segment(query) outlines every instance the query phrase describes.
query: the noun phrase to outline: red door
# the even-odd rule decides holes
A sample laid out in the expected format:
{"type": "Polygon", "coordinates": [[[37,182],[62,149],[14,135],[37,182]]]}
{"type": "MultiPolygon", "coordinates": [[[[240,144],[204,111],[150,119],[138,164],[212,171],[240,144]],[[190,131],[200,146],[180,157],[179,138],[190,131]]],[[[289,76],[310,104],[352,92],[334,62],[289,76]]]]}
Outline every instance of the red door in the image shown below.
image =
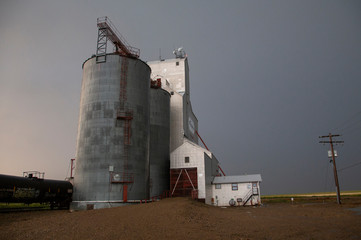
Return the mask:
{"type": "Polygon", "coordinates": [[[197,179],[197,168],[185,168],[181,169],[171,169],[170,172],[170,178],[171,192],[172,196],[185,196],[194,197],[195,192],[198,188],[197,179]]]}

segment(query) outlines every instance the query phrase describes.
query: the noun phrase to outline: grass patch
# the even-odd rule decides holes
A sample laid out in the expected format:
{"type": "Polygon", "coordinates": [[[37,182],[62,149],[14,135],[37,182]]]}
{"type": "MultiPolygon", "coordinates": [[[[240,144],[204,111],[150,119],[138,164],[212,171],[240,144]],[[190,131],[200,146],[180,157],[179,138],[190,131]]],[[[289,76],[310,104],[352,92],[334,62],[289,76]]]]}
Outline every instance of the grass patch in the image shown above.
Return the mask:
{"type": "MultiPolygon", "coordinates": [[[[307,193],[293,194],[289,194],[271,195],[264,195],[263,194],[262,199],[273,198],[287,198],[310,197],[336,197],[336,192],[317,192],[315,193],[307,193]]],[[[361,196],[361,191],[359,190],[355,190],[351,191],[341,191],[341,196],[361,196]]]]}
{"type": "Polygon", "coordinates": [[[39,208],[50,209],[50,204],[46,203],[47,204],[35,203],[28,204],[24,203],[0,203],[0,209],[14,209],[31,208],[39,208]]]}
{"type": "MultiPolygon", "coordinates": [[[[262,203],[292,203],[291,198],[295,199],[294,200],[294,203],[306,203],[335,202],[337,198],[335,192],[321,192],[317,193],[312,193],[296,194],[292,194],[270,195],[266,195],[261,197],[262,201],[262,203]]],[[[360,189],[355,191],[342,191],[341,194],[341,199],[350,198],[357,198],[361,197],[361,193],[360,189]]]]}

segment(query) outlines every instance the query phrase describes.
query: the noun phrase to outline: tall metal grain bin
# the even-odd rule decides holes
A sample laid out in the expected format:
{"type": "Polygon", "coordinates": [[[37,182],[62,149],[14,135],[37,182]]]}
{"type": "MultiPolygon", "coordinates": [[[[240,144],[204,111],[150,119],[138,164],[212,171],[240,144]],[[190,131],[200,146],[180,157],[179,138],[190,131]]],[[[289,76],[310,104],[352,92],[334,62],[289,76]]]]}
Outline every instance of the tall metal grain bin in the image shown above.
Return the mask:
{"type": "Polygon", "coordinates": [[[76,165],[74,179],[74,192],[72,209],[86,209],[110,207],[133,202],[149,198],[149,119],[150,69],[148,65],[139,59],[128,58],[117,54],[107,54],[105,63],[97,63],[95,57],[88,59],[83,65],[83,72],[76,154],[76,165]]]}
{"type": "Polygon", "coordinates": [[[154,89],[152,88],[150,92],[150,197],[156,197],[162,195],[165,191],[169,190],[170,182],[170,137],[170,94],[166,91],[162,89],[154,89]]]}

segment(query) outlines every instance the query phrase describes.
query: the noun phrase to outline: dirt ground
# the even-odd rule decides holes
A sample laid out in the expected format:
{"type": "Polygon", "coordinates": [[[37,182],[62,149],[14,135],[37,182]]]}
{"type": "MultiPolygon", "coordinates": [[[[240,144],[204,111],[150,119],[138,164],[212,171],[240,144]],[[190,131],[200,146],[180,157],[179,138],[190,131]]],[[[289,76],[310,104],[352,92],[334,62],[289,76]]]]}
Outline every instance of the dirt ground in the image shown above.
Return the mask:
{"type": "Polygon", "coordinates": [[[321,203],[266,203],[262,206],[253,207],[222,208],[210,206],[184,198],[172,198],[153,203],[143,204],[107,209],[72,212],[65,210],[0,213],[0,239],[8,240],[15,239],[106,239],[204,239],[361,239],[361,214],[349,208],[361,208],[361,197],[343,200],[343,205],[340,206],[333,202],[321,203]]]}

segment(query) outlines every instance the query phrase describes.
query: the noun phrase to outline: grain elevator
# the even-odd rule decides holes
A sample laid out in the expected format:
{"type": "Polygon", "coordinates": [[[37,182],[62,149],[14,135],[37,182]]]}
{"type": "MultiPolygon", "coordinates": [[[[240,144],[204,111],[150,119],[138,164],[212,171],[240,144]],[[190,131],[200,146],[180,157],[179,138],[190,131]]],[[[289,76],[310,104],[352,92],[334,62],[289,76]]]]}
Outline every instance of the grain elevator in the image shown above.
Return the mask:
{"type": "Polygon", "coordinates": [[[175,58],[146,62],[139,59],[139,49],[130,46],[116,29],[108,17],[97,19],[98,33],[96,54],[83,63],[83,69],[76,153],[76,164],[74,178],[74,193],[71,209],[98,209],[156,200],[166,196],[189,196],[213,205],[213,182],[215,178],[224,175],[217,159],[204,143],[198,132],[198,120],[193,112],[190,97],[189,70],[187,55],[182,48],[174,50],[175,58]],[[109,42],[114,46],[114,51],[108,54],[109,42]],[[203,147],[198,144],[199,138],[205,146],[203,147]]]}

